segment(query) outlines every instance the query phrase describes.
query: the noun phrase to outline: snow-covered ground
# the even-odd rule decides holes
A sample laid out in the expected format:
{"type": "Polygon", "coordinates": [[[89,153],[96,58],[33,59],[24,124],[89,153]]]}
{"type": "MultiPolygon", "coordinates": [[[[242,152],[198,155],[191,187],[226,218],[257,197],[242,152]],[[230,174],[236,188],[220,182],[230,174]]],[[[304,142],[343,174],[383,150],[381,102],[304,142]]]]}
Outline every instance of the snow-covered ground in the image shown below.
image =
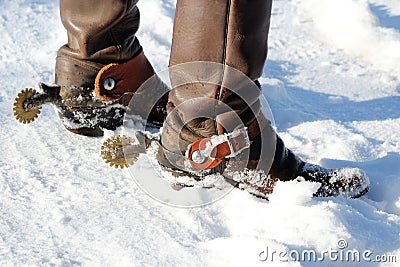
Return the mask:
{"type": "MultiPolygon", "coordinates": [[[[166,206],[154,200],[140,190],[128,172],[110,168],[101,161],[99,149],[102,139],[77,136],[65,131],[52,107],[45,106],[38,120],[30,125],[19,125],[12,115],[12,102],[17,92],[22,88],[35,86],[39,81],[52,82],[56,51],[66,40],[65,32],[59,20],[57,1],[43,0],[0,0],[0,152],[0,266],[271,266],[340,266],[357,264],[361,266],[398,266],[400,259],[400,8],[399,0],[283,0],[274,2],[270,37],[269,54],[261,84],[274,113],[277,129],[288,146],[308,161],[330,167],[362,167],[371,179],[371,190],[364,198],[355,200],[311,198],[315,185],[307,183],[279,183],[268,202],[258,199],[243,191],[234,190],[219,202],[200,208],[183,209],[166,206]],[[310,261],[285,262],[286,258],[316,251],[318,257],[325,256],[324,262],[310,261]],[[364,262],[362,255],[373,260],[384,254],[387,260],[397,259],[397,263],[364,262]],[[345,262],[348,252],[361,254],[361,263],[345,262]]],[[[142,16],[142,26],[138,35],[150,60],[160,70],[167,67],[174,9],[174,0],[147,0],[139,2],[142,16]]]]}

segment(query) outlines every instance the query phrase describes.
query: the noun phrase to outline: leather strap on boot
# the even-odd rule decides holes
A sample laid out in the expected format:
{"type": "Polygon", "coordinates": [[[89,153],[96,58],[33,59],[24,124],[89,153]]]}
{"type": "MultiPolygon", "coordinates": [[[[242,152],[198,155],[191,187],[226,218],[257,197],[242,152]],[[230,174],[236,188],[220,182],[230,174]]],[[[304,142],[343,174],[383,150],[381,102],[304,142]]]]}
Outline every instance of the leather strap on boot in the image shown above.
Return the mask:
{"type": "Polygon", "coordinates": [[[230,133],[226,133],[222,135],[214,136],[210,138],[199,139],[188,147],[186,154],[188,160],[192,167],[196,170],[201,171],[213,169],[223,162],[223,160],[228,158],[232,158],[240,154],[244,150],[250,147],[250,141],[248,133],[247,128],[242,128],[230,133]]]}
{"type": "Polygon", "coordinates": [[[98,73],[95,80],[95,91],[96,95],[105,100],[115,100],[120,98],[124,94],[128,92],[135,93],[137,90],[144,82],[155,74],[154,70],[152,66],[145,56],[143,52],[140,52],[137,56],[125,63],[119,64],[110,64],[103,67],[98,73]]]}

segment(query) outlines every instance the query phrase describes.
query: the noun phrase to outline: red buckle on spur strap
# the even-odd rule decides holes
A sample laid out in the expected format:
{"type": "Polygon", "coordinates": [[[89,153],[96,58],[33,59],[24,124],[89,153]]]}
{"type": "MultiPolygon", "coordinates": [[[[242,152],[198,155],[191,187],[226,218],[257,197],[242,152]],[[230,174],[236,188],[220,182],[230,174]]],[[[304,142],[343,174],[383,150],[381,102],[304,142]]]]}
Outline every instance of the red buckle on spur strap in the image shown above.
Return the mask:
{"type": "Polygon", "coordinates": [[[240,153],[245,149],[250,147],[250,142],[247,130],[247,128],[245,127],[226,134],[220,135],[216,135],[209,138],[204,138],[196,141],[188,146],[186,153],[186,157],[188,161],[193,169],[198,171],[205,170],[209,170],[217,166],[222,163],[225,158],[231,158],[236,156],[240,153]]]}

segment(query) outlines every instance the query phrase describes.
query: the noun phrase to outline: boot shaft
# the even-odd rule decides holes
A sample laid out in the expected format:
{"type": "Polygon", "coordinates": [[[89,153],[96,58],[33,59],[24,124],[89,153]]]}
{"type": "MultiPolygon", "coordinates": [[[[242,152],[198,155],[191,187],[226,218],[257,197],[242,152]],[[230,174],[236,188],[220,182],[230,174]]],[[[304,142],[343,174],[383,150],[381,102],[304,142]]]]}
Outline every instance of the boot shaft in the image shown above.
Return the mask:
{"type": "Polygon", "coordinates": [[[240,71],[253,80],[258,79],[262,74],[263,68],[267,54],[267,46],[272,0],[220,0],[216,1],[206,0],[201,1],[179,0],[177,3],[174,24],[173,38],[171,51],[170,66],[193,61],[208,61],[215,62],[230,66],[240,71]]]}
{"type": "Polygon", "coordinates": [[[138,29],[140,21],[140,16],[139,11],[136,5],[137,0],[119,0],[115,1],[105,0],[87,0],[83,1],[75,0],[60,0],[60,14],[62,22],[68,34],[68,51],[62,51],[76,58],[107,64],[111,62],[117,63],[121,61],[130,59],[136,52],[132,46],[135,39],[135,35],[138,29]]]}

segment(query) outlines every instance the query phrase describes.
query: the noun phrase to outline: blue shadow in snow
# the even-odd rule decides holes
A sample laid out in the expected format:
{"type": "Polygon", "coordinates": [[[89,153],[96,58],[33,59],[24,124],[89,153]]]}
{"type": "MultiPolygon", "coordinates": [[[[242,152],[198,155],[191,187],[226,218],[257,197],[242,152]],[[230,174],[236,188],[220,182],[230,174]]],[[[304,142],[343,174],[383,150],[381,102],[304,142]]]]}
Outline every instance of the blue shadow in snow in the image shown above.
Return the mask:
{"type": "Polygon", "coordinates": [[[388,11],[388,7],[381,5],[370,4],[369,6],[372,12],[378,17],[380,24],[384,27],[389,28],[393,28],[399,31],[400,31],[400,16],[391,16],[388,11]]]}
{"type": "Polygon", "coordinates": [[[400,118],[400,96],[393,96],[380,98],[357,102],[350,100],[346,97],[333,94],[321,93],[307,90],[303,88],[291,85],[288,77],[296,75],[296,65],[292,63],[283,61],[271,61],[269,60],[266,65],[263,77],[276,78],[284,83],[287,94],[289,98],[288,101],[280,102],[269,99],[268,94],[268,84],[264,89],[264,93],[268,99],[275,118],[276,125],[280,131],[284,131],[291,127],[298,125],[304,122],[308,122],[320,120],[332,120],[341,122],[368,121],[394,119],[400,118]]]}

